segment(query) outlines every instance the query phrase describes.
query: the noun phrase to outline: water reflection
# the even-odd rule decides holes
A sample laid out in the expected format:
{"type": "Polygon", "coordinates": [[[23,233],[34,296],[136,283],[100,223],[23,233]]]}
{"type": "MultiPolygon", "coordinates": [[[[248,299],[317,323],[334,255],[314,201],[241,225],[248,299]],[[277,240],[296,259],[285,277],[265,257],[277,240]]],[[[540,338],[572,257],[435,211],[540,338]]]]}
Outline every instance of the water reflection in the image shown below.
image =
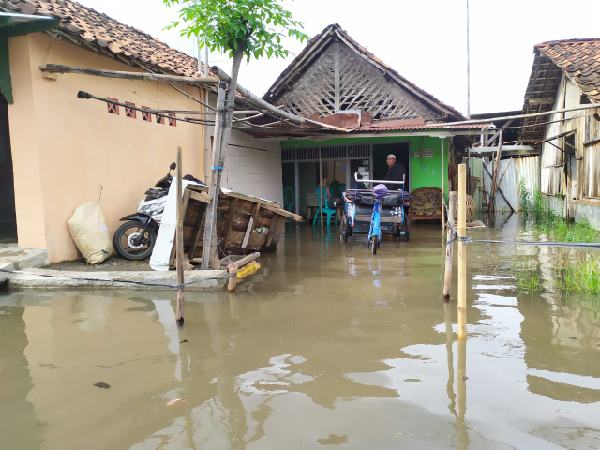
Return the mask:
{"type": "Polygon", "coordinates": [[[307,230],[289,233],[279,252],[264,261],[269,276],[241,286],[238,294],[186,294],[186,325],[182,329],[175,327],[174,297],[168,294],[86,293],[78,295],[21,293],[0,297],[0,374],[2,378],[0,428],[11,449],[103,449],[107,448],[160,449],[385,448],[448,448],[471,449],[583,447],[599,441],[600,381],[598,318],[588,310],[554,303],[538,296],[520,296],[508,273],[495,273],[496,268],[506,266],[514,255],[502,248],[491,259],[489,247],[473,247],[468,296],[469,340],[455,340],[456,304],[440,302],[442,262],[438,227],[414,229],[410,244],[385,242],[379,255],[372,257],[364,244],[346,245],[305,234],[307,230]],[[110,384],[109,390],[93,386],[98,380],[110,384]]]}

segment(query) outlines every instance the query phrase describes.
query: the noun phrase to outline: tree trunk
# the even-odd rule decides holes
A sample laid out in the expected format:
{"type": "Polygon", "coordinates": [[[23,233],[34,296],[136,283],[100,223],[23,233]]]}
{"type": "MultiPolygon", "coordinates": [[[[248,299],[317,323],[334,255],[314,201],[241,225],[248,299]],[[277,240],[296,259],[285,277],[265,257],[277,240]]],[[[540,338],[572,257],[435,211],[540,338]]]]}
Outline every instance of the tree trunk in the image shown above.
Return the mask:
{"type": "Polygon", "coordinates": [[[220,188],[221,177],[228,150],[228,146],[231,135],[234,104],[237,87],[237,80],[242,59],[244,54],[242,48],[238,48],[234,54],[232,68],[231,82],[228,87],[225,100],[221,138],[220,153],[216,155],[217,167],[213,168],[213,195],[211,200],[214,204],[213,209],[215,212],[212,222],[212,235],[210,253],[210,262],[209,264],[211,268],[219,268],[217,225],[218,217],[218,203],[220,188]]]}

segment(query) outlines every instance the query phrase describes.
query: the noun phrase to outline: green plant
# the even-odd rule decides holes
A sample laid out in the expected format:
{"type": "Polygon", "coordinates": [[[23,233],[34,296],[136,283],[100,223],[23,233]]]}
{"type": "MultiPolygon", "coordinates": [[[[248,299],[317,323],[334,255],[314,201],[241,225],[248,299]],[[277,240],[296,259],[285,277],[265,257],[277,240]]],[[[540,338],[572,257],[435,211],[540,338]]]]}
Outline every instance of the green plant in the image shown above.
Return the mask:
{"type": "Polygon", "coordinates": [[[527,217],[532,213],[532,208],[531,195],[527,187],[524,179],[520,177],[518,184],[518,188],[520,203],[520,209],[523,214],[527,217]]]}
{"type": "Polygon", "coordinates": [[[557,277],[560,281],[559,285],[564,292],[574,292],[586,294],[596,295],[600,294],[600,257],[595,258],[588,254],[585,259],[574,264],[561,268],[557,269],[557,277]]]}
{"type": "Polygon", "coordinates": [[[522,258],[523,259],[518,259],[513,262],[512,268],[516,278],[518,291],[537,292],[541,290],[541,280],[538,267],[534,260],[522,258]]]}

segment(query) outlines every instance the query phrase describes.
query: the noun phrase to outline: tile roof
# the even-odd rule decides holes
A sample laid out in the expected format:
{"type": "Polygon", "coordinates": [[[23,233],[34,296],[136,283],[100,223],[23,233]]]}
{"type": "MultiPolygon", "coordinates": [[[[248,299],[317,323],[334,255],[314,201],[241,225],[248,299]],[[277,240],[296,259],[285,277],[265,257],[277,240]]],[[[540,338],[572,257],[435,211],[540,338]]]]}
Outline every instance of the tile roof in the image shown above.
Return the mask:
{"type": "MultiPolygon", "coordinates": [[[[563,73],[587,95],[593,102],[600,102],[600,38],[589,38],[585,39],[570,39],[549,41],[534,45],[534,57],[531,74],[524,98],[523,113],[538,113],[552,111],[563,73]]],[[[538,145],[545,133],[548,116],[542,115],[523,119],[523,127],[520,132],[520,142],[538,145]]]]}
{"type": "Polygon", "coordinates": [[[389,120],[384,120],[374,121],[369,125],[364,125],[352,131],[355,132],[366,132],[389,131],[416,130],[478,130],[490,128],[494,128],[492,124],[486,123],[461,123],[453,124],[452,122],[432,123],[426,123],[420,120],[402,119],[393,119],[389,120]]]}
{"type": "Polygon", "coordinates": [[[264,99],[272,103],[305,71],[313,60],[327,45],[331,40],[343,40],[355,52],[361,55],[397,83],[401,85],[423,101],[444,114],[451,120],[460,120],[464,119],[461,113],[452,107],[442,102],[433,96],[401,76],[396,70],[387,65],[366,48],[352,38],[339,24],[335,23],[325,27],[322,32],[309,40],[305,48],[300,52],[266,92],[264,99]]]}
{"type": "Polygon", "coordinates": [[[535,45],[535,49],[539,51],[552,60],[552,62],[565,72],[566,76],[570,78],[587,96],[595,102],[600,102],[600,38],[590,38],[586,39],[573,39],[550,41],[535,45]]]}
{"type": "Polygon", "coordinates": [[[197,76],[198,70],[197,60],[191,56],[176,50],[140,30],[120,22],[102,13],[71,0],[0,0],[0,9],[18,12],[25,14],[51,16],[59,20],[58,28],[59,32],[79,45],[109,55],[130,65],[146,68],[155,72],[186,76],[197,76]]]}

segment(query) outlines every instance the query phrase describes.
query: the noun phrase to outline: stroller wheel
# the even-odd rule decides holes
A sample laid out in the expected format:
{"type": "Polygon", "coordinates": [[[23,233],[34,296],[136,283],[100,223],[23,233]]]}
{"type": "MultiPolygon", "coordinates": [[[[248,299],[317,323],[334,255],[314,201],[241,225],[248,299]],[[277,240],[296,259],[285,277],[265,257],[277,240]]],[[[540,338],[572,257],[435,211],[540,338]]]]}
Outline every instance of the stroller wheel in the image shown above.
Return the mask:
{"type": "Polygon", "coordinates": [[[345,216],[343,216],[341,220],[340,227],[340,242],[344,243],[348,242],[348,239],[351,234],[351,229],[349,225],[345,216]]]}
{"type": "Polygon", "coordinates": [[[379,245],[378,239],[376,236],[372,236],[371,239],[369,246],[370,245],[372,255],[376,255],[377,251],[378,248],[380,244],[379,245]]]}

